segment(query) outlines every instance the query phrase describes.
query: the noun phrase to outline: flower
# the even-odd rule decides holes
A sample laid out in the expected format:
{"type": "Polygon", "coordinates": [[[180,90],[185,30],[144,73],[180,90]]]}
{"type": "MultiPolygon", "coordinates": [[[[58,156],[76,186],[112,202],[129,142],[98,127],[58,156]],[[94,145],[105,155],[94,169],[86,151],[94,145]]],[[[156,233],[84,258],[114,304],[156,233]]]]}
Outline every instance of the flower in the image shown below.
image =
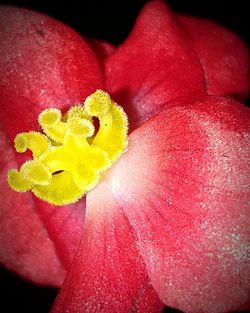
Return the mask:
{"type": "Polygon", "coordinates": [[[64,25],[40,14],[11,7],[2,7],[0,13],[1,41],[1,109],[0,113],[1,131],[1,196],[4,201],[1,206],[0,235],[0,254],[2,263],[35,282],[60,285],[67,270],[67,277],[51,312],[160,312],[164,304],[189,312],[225,312],[249,308],[249,276],[248,263],[250,166],[249,161],[249,109],[235,100],[245,100],[249,89],[248,53],[241,41],[230,32],[210,22],[173,14],[162,2],[152,1],[145,6],[127,40],[113,52],[104,45],[96,46],[110,52],[105,58],[98,58],[85,41],[64,25]],[[45,203],[28,193],[14,193],[6,183],[7,170],[18,167],[30,156],[16,155],[10,143],[18,133],[38,130],[37,117],[43,109],[54,107],[65,112],[70,106],[80,103],[97,89],[104,89],[124,108],[129,120],[129,148],[109,170],[95,188],[88,192],[86,196],[74,204],[58,207],[45,203]]]}

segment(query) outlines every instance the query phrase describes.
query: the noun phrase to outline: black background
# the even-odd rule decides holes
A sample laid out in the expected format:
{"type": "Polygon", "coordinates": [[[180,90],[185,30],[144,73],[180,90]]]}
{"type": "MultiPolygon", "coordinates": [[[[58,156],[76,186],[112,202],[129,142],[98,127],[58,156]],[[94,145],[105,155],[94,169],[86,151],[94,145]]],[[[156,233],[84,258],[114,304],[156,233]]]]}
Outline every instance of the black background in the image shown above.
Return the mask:
{"type": "MultiPolygon", "coordinates": [[[[69,1],[51,1],[47,0],[19,1],[7,1],[0,1],[1,4],[12,4],[28,8],[46,13],[62,21],[72,27],[83,35],[85,35],[108,41],[114,44],[118,44],[122,42],[129,33],[138,13],[147,0],[122,0],[112,1],[82,0],[81,2],[69,1]]],[[[24,313],[48,313],[57,292],[56,289],[35,286],[0,267],[0,313],[11,313],[15,312],[24,313]]],[[[180,12],[201,17],[206,17],[230,28],[240,35],[243,40],[249,45],[250,43],[248,5],[248,1],[212,1],[207,0],[201,1],[169,0],[168,2],[172,8],[180,12]]],[[[165,308],[165,312],[179,312],[165,308]]]]}

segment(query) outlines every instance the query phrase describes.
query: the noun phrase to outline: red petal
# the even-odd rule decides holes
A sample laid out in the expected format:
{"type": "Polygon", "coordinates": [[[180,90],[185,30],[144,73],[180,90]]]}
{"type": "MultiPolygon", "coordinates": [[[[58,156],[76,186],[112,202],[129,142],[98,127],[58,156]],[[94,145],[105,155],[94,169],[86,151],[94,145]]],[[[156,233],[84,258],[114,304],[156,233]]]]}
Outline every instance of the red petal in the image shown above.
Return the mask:
{"type": "Polygon", "coordinates": [[[105,60],[113,54],[115,50],[115,47],[111,44],[107,42],[93,39],[94,38],[91,38],[87,39],[87,41],[90,46],[95,53],[102,67],[104,64],[105,60]]]}
{"type": "Polygon", "coordinates": [[[59,207],[55,206],[45,203],[34,197],[34,201],[36,208],[43,223],[46,229],[51,240],[54,242],[57,254],[60,259],[67,270],[69,269],[79,246],[83,230],[84,225],[85,207],[85,198],[81,199],[81,200],[74,204],[59,207]]]}
{"type": "Polygon", "coordinates": [[[167,305],[188,312],[206,312],[213,313],[233,311],[239,309],[250,309],[250,290],[249,251],[250,225],[250,109],[230,99],[211,97],[206,100],[187,106],[171,108],[160,113],[131,134],[127,153],[112,168],[107,178],[108,186],[127,216],[132,226],[151,281],[160,298],[167,305]]]}
{"type": "MultiPolygon", "coordinates": [[[[63,110],[73,104],[83,101],[86,96],[97,88],[102,88],[102,77],[97,59],[84,40],[66,26],[46,16],[26,10],[9,7],[0,7],[0,79],[1,83],[0,90],[0,122],[6,134],[12,139],[19,132],[38,128],[37,117],[41,110],[47,107],[59,107],[63,110]]],[[[14,252],[4,244],[1,252],[5,256],[3,260],[8,266],[38,282],[59,284],[64,276],[58,256],[62,259],[64,266],[68,267],[73,258],[80,240],[85,207],[82,202],[70,206],[53,209],[53,207],[37,201],[34,204],[30,195],[22,195],[12,192],[6,184],[6,170],[2,179],[5,184],[0,187],[2,207],[0,213],[5,215],[1,227],[5,229],[12,225],[13,234],[6,230],[2,237],[9,244],[15,237],[19,238],[14,246],[14,252]],[[27,249],[22,248],[27,239],[29,228],[25,231],[26,224],[31,224],[33,233],[37,229],[38,235],[33,237],[30,246],[27,241],[27,249]],[[21,260],[15,261],[9,265],[11,256],[19,246],[21,260]],[[29,272],[22,270],[22,263],[29,262],[29,272]],[[6,195],[11,195],[10,204],[2,200],[6,195]],[[47,242],[51,253],[42,247],[47,242]],[[43,222],[41,222],[34,210],[38,210],[43,222]],[[46,240],[41,245],[41,239],[46,235],[46,240]],[[58,279],[54,277],[57,272],[61,275],[58,279]],[[35,250],[41,255],[36,259],[35,250]],[[28,201],[32,202],[33,207],[27,205],[28,201]],[[51,238],[56,246],[56,254],[53,245],[51,238]],[[30,255],[24,252],[30,248],[30,255]],[[48,235],[44,228],[43,223],[47,227],[48,235]],[[13,214],[4,213],[10,211],[14,210],[13,214]],[[39,275],[35,269],[39,267],[39,275]],[[30,219],[35,219],[33,225],[30,219]],[[48,266],[43,265],[48,261],[48,266]]],[[[5,169],[17,167],[14,160],[20,157],[16,155],[5,169]]],[[[12,153],[9,147],[8,154],[12,153]]]]}
{"type": "Polygon", "coordinates": [[[28,279],[40,284],[48,284],[60,286],[65,276],[65,270],[58,259],[55,250],[54,245],[48,236],[47,232],[37,214],[31,195],[27,193],[23,194],[12,191],[7,184],[6,178],[8,169],[17,166],[14,158],[14,154],[9,146],[5,137],[0,131],[0,152],[1,156],[0,161],[0,262],[4,264],[7,268],[16,272],[28,279]]]}
{"type": "Polygon", "coordinates": [[[250,83],[249,70],[249,55],[247,47],[244,44],[234,33],[210,21],[181,16],[180,17],[181,22],[187,30],[193,40],[194,47],[198,55],[205,74],[207,84],[206,86],[208,94],[213,95],[229,95],[240,100],[245,100],[249,92],[250,83]]]}
{"type": "Polygon", "coordinates": [[[139,255],[135,246],[133,230],[129,224],[127,219],[108,189],[105,183],[101,184],[94,190],[88,194],[87,201],[87,213],[85,223],[85,228],[79,251],[61,290],[52,310],[53,313],[60,312],[68,312],[72,313],[85,312],[101,312],[110,313],[117,312],[121,313],[134,312],[161,312],[163,305],[159,300],[148,281],[148,279],[142,259],[139,255]]]}
{"type": "Polygon", "coordinates": [[[102,88],[102,75],[100,71],[98,63],[94,54],[82,38],[68,27],[53,19],[44,15],[26,10],[13,7],[2,6],[0,9],[0,79],[1,83],[0,90],[0,103],[1,107],[0,116],[0,120],[4,129],[12,139],[18,132],[37,128],[37,117],[41,110],[47,107],[57,107],[65,109],[72,105],[83,101],[85,97],[98,88],[102,88]]]}
{"type": "Polygon", "coordinates": [[[192,47],[191,41],[170,10],[161,1],[150,1],[144,8],[139,16],[131,34],[125,42],[115,52],[106,62],[106,88],[125,109],[129,116],[130,130],[141,124],[147,119],[161,110],[169,101],[185,99],[185,101],[199,97],[205,94],[205,85],[203,71],[196,54],[192,47]]]}

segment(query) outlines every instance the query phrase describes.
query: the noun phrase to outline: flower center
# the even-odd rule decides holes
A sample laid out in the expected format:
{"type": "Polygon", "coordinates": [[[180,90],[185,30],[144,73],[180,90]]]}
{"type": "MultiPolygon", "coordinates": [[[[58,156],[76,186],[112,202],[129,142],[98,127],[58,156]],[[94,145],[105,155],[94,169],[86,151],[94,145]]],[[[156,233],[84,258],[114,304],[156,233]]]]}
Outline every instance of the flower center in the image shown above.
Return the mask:
{"type": "Polygon", "coordinates": [[[23,192],[31,190],[37,197],[49,203],[56,205],[64,205],[75,202],[91,189],[96,186],[102,175],[118,158],[126,148],[128,140],[127,133],[128,128],[127,121],[127,117],[123,109],[114,102],[107,93],[101,90],[98,90],[85,99],[84,106],[78,105],[71,107],[69,111],[63,116],[60,110],[55,108],[50,108],[41,112],[38,118],[38,121],[43,130],[44,134],[34,131],[19,133],[14,140],[16,152],[23,153],[28,149],[32,152],[33,160],[26,161],[21,167],[19,171],[12,169],[8,172],[8,183],[12,189],[19,192],[23,192]],[[93,117],[98,118],[99,122],[98,129],[95,129],[93,117]]]}

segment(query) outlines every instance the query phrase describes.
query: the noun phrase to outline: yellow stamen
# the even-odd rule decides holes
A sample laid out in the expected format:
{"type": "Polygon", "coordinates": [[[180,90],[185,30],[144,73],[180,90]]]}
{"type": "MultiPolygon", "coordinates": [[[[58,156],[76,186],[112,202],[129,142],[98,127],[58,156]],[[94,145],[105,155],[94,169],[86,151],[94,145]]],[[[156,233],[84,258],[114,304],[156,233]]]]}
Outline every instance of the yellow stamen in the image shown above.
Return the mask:
{"type": "Polygon", "coordinates": [[[95,93],[86,98],[85,103],[85,110],[89,115],[98,117],[102,115],[104,115],[108,113],[110,108],[111,102],[110,96],[105,92],[101,90],[97,90],[95,93]]]}
{"type": "Polygon", "coordinates": [[[101,148],[107,152],[111,160],[115,161],[118,156],[126,149],[127,143],[127,131],[128,133],[127,119],[124,119],[125,113],[121,107],[117,106],[115,102],[111,102],[110,110],[106,115],[98,116],[100,123],[99,131],[93,141],[93,145],[95,145],[101,148]]]}
{"type": "Polygon", "coordinates": [[[32,151],[33,157],[35,158],[39,157],[42,153],[48,150],[50,143],[50,142],[46,136],[38,132],[31,131],[26,133],[21,133],[16,136],[14,142],[16,151],[20,153],[24,152],[28,149],[32,151]]]}
{"type": "Polygon", "coordinates": [[[126,148],[127,144],[127,118],[122,108],[112,101],[107,93],[101,90],[98,90],[85,100],[84,106],[77,105],[72,107],[63,117],[60,110],[52,108],[47,109],[40,113],[38,120],[45,134],[33,131],[18,134],[15,139],[15,147],[17,152],[22,153],[29,149],[32,151],[34,160],[25,162],[21,167],[19,172],[14,169],[10,170],[8,174],[8,182],[11,188],[17,191],[22,192],[30,190],[39,198],[54,205],[63,205],[75,202],[81,198],[88,191],[96,186],[103,174],[117,159],[126,148]],[[99,127],[96,131],[93,123],[93,117],[99,118],[99,127]]]}
{"type": "Polygon", "coordinates": [[[32,184],[45,185],[49,185],[51,181],[52,177],[52,175],[49,169],[43,164],[39,161],[37,160],[33,160],[35,161],[26,161],[23,165],[21,169],[21,171],[26,180],[31,182],[32,184]]]}
{"type": "Polygon", "coordinates": [[[73,136],[77,136],[85,138],[90,137],[94,134],[95,129],[94,126],[89,120],[85,119],[74,118],[69,120],[69,131],[73,136]]]}
{"type": "Polygon", "coordinates": [[[8,184],[10,185],[12,189],[18,192],[25,192],[29,190],[30,190],[32,183],[29,181],[24,177],[24,173],[20,171],[19,173],[16,169],[10,169],[8,173],[8,184]]]}
{"type": "Polygon", "coordinates": [[[72,106],[66,114],[65,113],[66,120],[69,120],[73,118],[76,118],[89,119],[87,120],[92,121],[92,119],[91,115],[88,115],[83,106],[79,105],[74,105],[76,106],[72,106]]]}
{"type": "Polygon", "coordinates": [[[38,118],[38,121],[44,132],[48,137],[56,142],[61,143],[63,143],[67,128],[67,124],[62,121],[61,122],[62,116],[61,110],[53,108],[49,108],[41,112],[38,118]]]}

